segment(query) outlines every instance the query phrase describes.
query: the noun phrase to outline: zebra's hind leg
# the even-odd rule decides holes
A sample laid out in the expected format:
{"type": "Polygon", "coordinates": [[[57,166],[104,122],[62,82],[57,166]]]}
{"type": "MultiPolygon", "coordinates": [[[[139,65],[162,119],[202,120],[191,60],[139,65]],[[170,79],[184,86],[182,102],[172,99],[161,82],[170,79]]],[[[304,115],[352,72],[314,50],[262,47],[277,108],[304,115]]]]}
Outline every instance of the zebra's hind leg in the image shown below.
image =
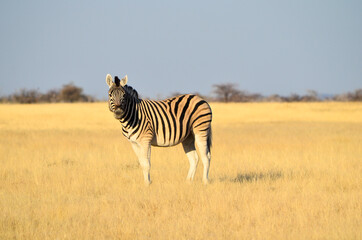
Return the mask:
{"type": "Polygon", "coordinates": [[[145,183],[147,186],[151,184],[150,173],[150,166],[151,168],[150,162],[151,146],[148,142],[148,144],[141,144],[133,142],[132,145],[133,149],[135,152],[137,156],[141,167],[143,172],[144,178],[145,183]]]}
{"type": "Polygon", "coordinates": [[[201,160],[202,160],[204,168],[203,171],[203,183],[208,185],[209,181],[208,177],[210,164],[211,156],[210,150],[207,142],[208,136],[203,135],[195,134],[195,139],[197,146],[199,150],[201,160]]]}
{"type": "Polygon", "coordinates": [[[193,135],[191,134],[185,140],[185,141],[182,142],[183,148],[188,158],[190,166],[186,180],[191,181],[193,180],[195,175],[198,162],[198,156],[195,147],[195,139],[193,135]]]}

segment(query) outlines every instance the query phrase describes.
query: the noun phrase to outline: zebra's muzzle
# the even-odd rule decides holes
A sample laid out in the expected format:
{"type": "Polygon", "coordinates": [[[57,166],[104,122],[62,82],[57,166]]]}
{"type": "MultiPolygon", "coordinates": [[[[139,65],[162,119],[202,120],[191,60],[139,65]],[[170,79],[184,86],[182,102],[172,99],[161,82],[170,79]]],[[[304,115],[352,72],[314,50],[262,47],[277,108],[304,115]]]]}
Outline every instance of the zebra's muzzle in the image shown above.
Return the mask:
{"type": "Polygon", "coordinates": [[[122,114],[122,112],[120,108],[117,108],[114,112],[114,116],[116,119],[120,119],[122,114]]]}

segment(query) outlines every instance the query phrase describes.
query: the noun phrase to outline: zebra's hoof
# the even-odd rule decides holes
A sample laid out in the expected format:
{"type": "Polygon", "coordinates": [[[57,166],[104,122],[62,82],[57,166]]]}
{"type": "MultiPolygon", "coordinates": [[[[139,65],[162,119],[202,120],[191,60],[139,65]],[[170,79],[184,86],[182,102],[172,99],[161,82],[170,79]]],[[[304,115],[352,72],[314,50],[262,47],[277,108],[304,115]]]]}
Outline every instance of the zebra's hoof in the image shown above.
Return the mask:
{"type": "Polygon", "coordinates": [[[211,182],[207,179],[203,179],[203,184],[205,185],[207,185],[211,182]]]}
{"type": "Polygon", "coordinates": [[[144,183],[146,187],[150,186],[152,182],[153,181],[145,181],[144,183]]]}

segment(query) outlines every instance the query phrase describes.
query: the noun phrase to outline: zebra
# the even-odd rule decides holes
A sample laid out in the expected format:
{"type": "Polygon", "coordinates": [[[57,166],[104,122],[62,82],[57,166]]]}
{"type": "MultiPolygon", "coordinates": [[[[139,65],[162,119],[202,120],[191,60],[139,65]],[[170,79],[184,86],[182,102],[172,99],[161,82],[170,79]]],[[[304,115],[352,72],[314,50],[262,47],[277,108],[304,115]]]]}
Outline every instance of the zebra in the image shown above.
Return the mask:
{"type": "Polygon", "coordinates": [[[148,185],[151,183],[150,174],[150,165],[151,146],[167,147],[176,145],[182,143],[183,148],[189,161],[189,170],[186,180],[193,181],[198,163],[198,156],[195,146],[197,146],[204,167],[202,180],[204,184],[209,183],[208,179],[211,155],[212,135],[211,127],[212,115],[212,111],[208,103],[196,95],[188,94],[181,95],[160,101],[148,100],[139,99],[137,91],[127,84],[128,79],[127,75],[120,80],[116,75],[113,82],[112,75],[107,74],[106,78],[106,82],[109,87],[108,95],[109,95],[108,101],[109,109],[122,126],[122,134],[129,140],[142,168],[145,184],[148,185]]]}

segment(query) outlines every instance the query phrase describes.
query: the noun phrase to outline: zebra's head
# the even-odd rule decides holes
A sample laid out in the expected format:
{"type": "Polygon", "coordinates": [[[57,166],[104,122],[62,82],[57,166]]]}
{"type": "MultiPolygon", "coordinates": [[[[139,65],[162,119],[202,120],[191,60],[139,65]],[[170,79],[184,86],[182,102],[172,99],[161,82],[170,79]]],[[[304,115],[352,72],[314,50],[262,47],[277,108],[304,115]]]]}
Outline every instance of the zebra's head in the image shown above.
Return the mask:
{"type": "Polygon", "coordinates": [[[109,87],[108,95],[109,97],[108,102],[109,106],[109,110],[114,113],[114,118],[119,119],[122,117],[124,108],[124,104],[125,92],[126,94],[124,87],[127,83],[128,77],[127,79],[127,75],[122,79],[120,80],[116,75],[115,80],[114,82],[110,74],[107,74],[106,78],[106,82],[109,87]]]}

